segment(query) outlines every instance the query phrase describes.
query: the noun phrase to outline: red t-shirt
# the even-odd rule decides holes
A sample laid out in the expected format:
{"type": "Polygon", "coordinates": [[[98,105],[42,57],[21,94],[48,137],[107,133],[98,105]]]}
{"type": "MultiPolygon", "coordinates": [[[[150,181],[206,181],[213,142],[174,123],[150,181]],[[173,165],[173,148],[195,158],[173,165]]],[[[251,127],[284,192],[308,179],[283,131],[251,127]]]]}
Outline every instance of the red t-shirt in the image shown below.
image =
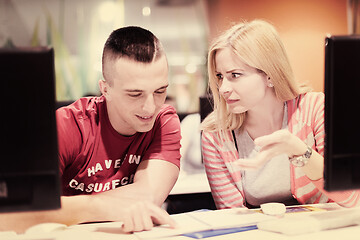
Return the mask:
{"type": "Polygon", "coordinates": [[[90,97],[82,98],[70,105],[57,110],[56,115],[57,119],[60,173],[62,185],[62,194],[66,196],[82,194],[93,194],[113,189],[133,182],[134,175],[141,160],[158,159],[168,161],[179,167],[180,163],[180,122],[178,117],[174,108],[168,105],[164,105],[161,109],[155,121],[153,129],[148,132],[141,133],[139,132],[132,136],[124,136],[118,133],[111,125],[108,117],[105,98],[101,97],[90,97]]]}

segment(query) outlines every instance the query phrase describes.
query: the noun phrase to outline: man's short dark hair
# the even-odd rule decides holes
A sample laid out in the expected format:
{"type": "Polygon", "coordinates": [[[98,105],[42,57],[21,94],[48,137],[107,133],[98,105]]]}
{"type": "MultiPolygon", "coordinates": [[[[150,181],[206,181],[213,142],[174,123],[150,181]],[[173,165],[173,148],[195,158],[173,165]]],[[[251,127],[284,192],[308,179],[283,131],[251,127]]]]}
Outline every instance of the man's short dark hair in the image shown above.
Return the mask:
{"type": "Polygon", "coordinates": [[[107,60],[115,60],[121,57],[127,57],[132,60],[139,62],[146,63],[150,63],[164,55],[164,51],[162,46],[159,40],[153,33],[148,30],[135,26],[128,26],[113,31],[108,38],[104,46],[103,52],[102,61],[103,74],[105,75],[104,69],[104,65],[107,60]]]}

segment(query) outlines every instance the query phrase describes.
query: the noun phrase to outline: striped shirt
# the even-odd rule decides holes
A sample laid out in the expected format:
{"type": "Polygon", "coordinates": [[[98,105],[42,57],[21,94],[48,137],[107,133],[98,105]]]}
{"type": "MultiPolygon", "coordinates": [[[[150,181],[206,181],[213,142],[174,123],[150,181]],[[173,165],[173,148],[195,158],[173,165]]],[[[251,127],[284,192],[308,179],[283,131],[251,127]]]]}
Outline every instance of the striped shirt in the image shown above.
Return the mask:
{"type": "MultiPolygon", "coordinates": [[[[232,163],[239,158],[231,131],[226,132],[226,138],[224,138],[217,132],[211,132],[203,131],[202,136],[202,153],[206,171],[212,194],[216,205],[218,209],[238,207],[244,207],[245,203],[241,172],[239,168],[233,167],[232,163]]],[[[312,92],[303,94],[292,100],[287,101],[288,111],[288,130],[302,140],[320,154],[324,157],[324,139],[325,135],[324,122],[324,94],[312,92]]],[[[323,178],[315,181],[309,179],[302,170],[291,165],[290,169],[291,191],[294,198],[301,204],[308,204],[332,202],[336,202],[340,205],[347,207],[353,207],[359,205],[360,191],[348,191],[328,192],[323,189],[323,178]]]]}

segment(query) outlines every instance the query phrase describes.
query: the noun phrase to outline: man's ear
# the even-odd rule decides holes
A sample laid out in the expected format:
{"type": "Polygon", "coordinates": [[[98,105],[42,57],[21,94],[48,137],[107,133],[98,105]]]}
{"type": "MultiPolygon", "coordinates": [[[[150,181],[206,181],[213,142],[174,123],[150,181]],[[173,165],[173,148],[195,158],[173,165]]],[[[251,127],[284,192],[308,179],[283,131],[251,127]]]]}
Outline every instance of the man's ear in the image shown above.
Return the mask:
{"type": "Polygon", "coordinates": [[[105,96],[106,99],[110,98],[109,97],[108,91],[109,87],[107,82],[105,80],[101,79],[99,81],[99,88],[103,96],[105,96]]]}

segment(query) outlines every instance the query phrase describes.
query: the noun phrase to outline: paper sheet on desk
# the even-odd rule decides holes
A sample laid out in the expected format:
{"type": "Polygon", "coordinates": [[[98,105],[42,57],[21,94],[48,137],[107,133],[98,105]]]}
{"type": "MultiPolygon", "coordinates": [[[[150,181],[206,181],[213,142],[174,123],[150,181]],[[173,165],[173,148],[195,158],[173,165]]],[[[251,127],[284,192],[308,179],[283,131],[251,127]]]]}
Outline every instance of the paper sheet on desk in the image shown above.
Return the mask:
{"type": "Polygon", "coordinates": [[[179,235],[200,231],[207,230],[221,229],[228,228],[252,225],[265,220],[273,219],[275,218],[264,214],[249,210],[245,209],[225,209],[227,210],[203,211],[198,211],[186,213],[171,215],[171,217],[177,222],[178,228],[172,229],[167,226],[158,226],[149,231],[135,233],[135,235],[141,239],[154,239],[179,235]]]}

